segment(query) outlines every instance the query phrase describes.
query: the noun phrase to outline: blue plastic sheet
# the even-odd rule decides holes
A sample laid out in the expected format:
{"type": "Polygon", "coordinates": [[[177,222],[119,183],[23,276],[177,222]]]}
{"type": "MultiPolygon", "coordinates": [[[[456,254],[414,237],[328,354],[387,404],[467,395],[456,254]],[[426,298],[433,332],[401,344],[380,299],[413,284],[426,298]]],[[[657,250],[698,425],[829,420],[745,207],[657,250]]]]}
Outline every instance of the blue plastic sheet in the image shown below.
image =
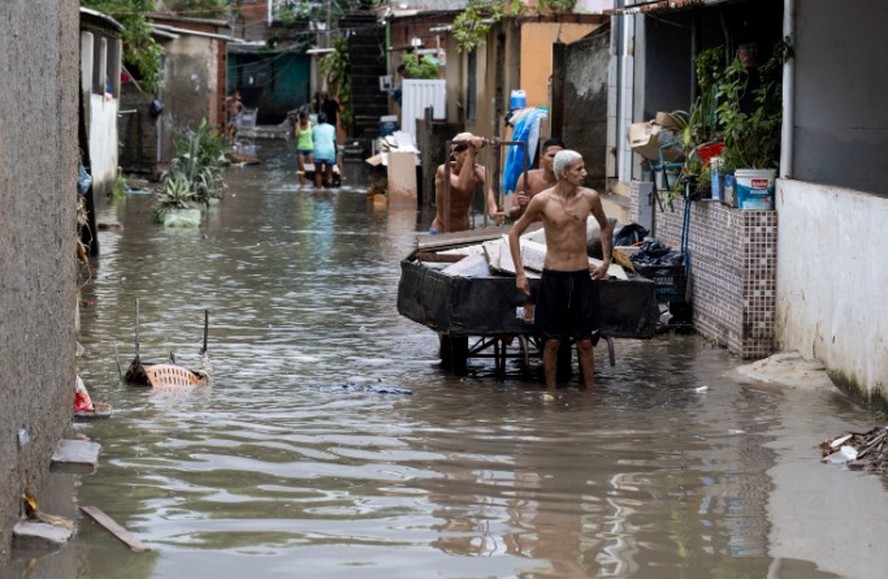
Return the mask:
{"type": "Polygon", "coordinates": [[[527,143],[526,148],[515,144],[509,147],[504,167],[502,182],[502,190],[506,196],[514,192],[518,180],[525,167],[524,156],[527,156],[526,166],[530,170],[534,151],[535,151],[539,140],[540,124],[542,119],[548,117],[548,110],[542,107],[519,110],[513,117],[514,121],[514,128],[511,140],[527,143]]]}

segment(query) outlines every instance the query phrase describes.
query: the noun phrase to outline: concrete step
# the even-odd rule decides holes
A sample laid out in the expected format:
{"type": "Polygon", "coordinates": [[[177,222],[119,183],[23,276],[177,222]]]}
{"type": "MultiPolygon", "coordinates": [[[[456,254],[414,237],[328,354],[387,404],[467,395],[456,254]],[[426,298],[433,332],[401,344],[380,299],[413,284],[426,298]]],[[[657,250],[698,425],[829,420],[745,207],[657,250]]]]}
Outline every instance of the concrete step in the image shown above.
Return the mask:
{"type": "Polygon", "coordinates": [[[101,449],[101,444],[83,440],[62,439],[59,443],[51,459],[51,472],[58,472],[72,474],[90,474],[95,471],[101,449]]]}
{"type": "Polygon", "coordinates": [[[16,523],[13,529],[14,548],[29,551],[35,550],[42,551],[57,548],[70,540],[74,532],[74,525],[63,526],[37,521],[24,520],[16,523]]]}

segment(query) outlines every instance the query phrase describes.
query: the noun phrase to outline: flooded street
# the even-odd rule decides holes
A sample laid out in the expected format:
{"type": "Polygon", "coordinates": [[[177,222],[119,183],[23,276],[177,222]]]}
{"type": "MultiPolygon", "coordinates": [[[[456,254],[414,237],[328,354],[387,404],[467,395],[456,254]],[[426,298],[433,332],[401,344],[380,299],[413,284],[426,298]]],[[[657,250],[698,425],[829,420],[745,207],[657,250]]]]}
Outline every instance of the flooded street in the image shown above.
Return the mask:
{"type": "Polygon", "coordinates": [[[868,430],[872,417],[835,390],[788,389],[741,379],[732,370],[742,362],[696,337],[661,335],[650,341],[617,340],[615,367],[608,366],[606,347],[597,348],[598,384],[593,390],[563,389],[555,397],[543,393],[541,376],[495,378],[491,361],[470,360],[470,376],[453,376],[436,366],[436,334],[396,313],[399,265],[433,217],[375,203],[353,179],[331,192],[297,188],[293,146],[266,142],[261,166],[227,170],[228,194],[199,230],[165,229],[152,223],[149,196],[133,195],[102,210],[98,221],[120,221],[123,230],[102,232],[93,283],[83,289],[81,373],[94,400],[111,402],[113,418],[77,426],[103,448],[97,473],[81,478],[76,501],[100,508],[152,548],[150,553],[133,553],[92,521],[83,518],[77,538],[66,550],[79,578],[213,578],[636,577],[877,577],[886,561],[879,540],[888,533],[888,498],[879,478],[819,463],[819,441],[849,430],[868,430]],[[209,310],[209,353],[214,382],[205,388],[148,390],[117,385],[116,346],[123,366],[132,358],[136,299],[141,301],[141,357],[160,360],[172,349],[179,363],[196,365],[202,340],[204,308],[209,310]],[[354,378],[412,390],[412,395],[345,390],[341,386],[354,378]]]}

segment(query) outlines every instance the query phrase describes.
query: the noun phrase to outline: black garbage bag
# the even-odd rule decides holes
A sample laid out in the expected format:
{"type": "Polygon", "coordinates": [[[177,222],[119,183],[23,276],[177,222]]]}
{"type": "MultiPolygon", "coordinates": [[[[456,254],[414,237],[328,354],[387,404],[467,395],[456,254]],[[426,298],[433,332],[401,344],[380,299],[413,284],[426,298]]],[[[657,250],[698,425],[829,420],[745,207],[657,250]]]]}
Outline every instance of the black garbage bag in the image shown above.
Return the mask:
{"type": "Polygon", "coordinates": [[[614,246],[632,246],[640,242],[642,242],[649,233],[649,230],[648,230],[639,224],[634,222],[625,225],[616,232],[614,236],[614,246]]]}
{"type": "Polygon", "coordinates": [[[682,253],[673,249],[654,238],[648,238],[639,247],[637,251],[630,256],[631,261],[637,266],[648,267],[680,266],[683,262],[682,253]]]}

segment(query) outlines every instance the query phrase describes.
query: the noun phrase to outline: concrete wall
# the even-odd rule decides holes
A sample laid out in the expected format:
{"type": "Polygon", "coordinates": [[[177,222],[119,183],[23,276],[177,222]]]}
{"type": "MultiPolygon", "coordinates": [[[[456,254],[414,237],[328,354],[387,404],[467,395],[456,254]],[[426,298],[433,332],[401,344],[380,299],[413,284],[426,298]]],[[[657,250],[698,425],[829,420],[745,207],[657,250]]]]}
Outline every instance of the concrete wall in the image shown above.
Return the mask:
{"type": "Polygon", "coordinates": [[[175,154],[174,142],[175,130],[196,129],[204,117],[209,122],[213,122],[217,102],[221,97],[218,92],[217,57],[217,41],[206,37],[181,34],[178,38],[165,45],[166,55],[166,68],[164,72],[164,93],[165,112],[163,117],[165,125],[162,160],[169,161],[175,154]]]}
{"type": "Polygon", "coordinates": [[[856,0],[851,11],[830,0],[806,0],[796,12],[797,39],[795,43],[793,120],[792,172],[782,174],[801,180],[834,185],[886,195],[886,152],[888,148],[888,110],[882,98],[888,85],[884,55],[888,49],[888,37],[885,33],[885,3],[881,0],[856,0]]]}
{"type": "Polygon", "coordinates": [[[526,23],[521,28],[520,57],[520,86],[513,87],[527,91],[527,107],[550,106],[550,78],[552,74],[552,44],[559,41],[566,44],[577,41],[595,29],[598,25],[590,24],[547,22],[543,23],[526,23]]]}
{"type": "Polygon", "coordinates": [[[792,123],[789,154],[785,156],[781,172],[791,178],[778,180],[777,209],[780,215],[777,311],[778,339],[781,347],[823,360],[835,381],[869,399],[888,400],[888,388],[886,288],[888,277],[881,231],[888,219],[888,166],[884,161],[888,138],[888,111],[878,102],[886,81],[883,55],[888,48],[888,37],[884,33],[884,3],[877,0],[859,0],[851,11],[826,0],[807,0],[803,3],[786,0],[795,9],[795,58],[791,63],[788,117],[792,123]]]}
{"type": "Polygon", "coordinates": [[[780,219],[778,243],[777,313],[778,335],[782,349],[799,351],[805,356],[821,359],[831,371],[834,378],[853,387],[867,398],[880,397],[888,400],[888,310],[885,306],[888,295],[888,280],[885,263],[885,244],[882,229],[888,221],[888,199],[848,189],[781,179],[776,201],[780,219]]]}
{"type": "Polygon", "coordinates": [[[0,410],[0,456],[4,457],[0,474],[0,561],[8,558],[12,526],[20,515],[21,495],[25,489],[40,498],[45,485],[52,452],[71,421],[75,367],[76,222],[75,217],[77,162],[78,41],[79,3],[74,0],[31,0],[29,2],[0,2],[0,68],[7,77],[21,80],[5,83],[0,107],[3,129],[0,133],[0,332],[0,388],[4,394],[0,410]]]}
{"type": "Polygon", "coordinates": [[[98,31],[94,32],[84,30],[80,34],[80,64],[81,82],[80,89],[83,93],[83,101],[88,108],[87,125],[88,129],[90,172],[93,178],[93,191],[96,196],[108,194],[113,188],[118,173],[119,159],[118,134],[119,86],[121,43],[119,39],[110,37],[98,31]],[[111,83],[111,91],[107,92],[101,82],[96,86],[95,79],[96,73],[100,77],[107,77],[111,83]],[[101,57],[99,61],[95,60],[96,54],[101,57]]]}
{"type": "Polygon", "coordinates": [[[118,101],[116,97],[106,98],[101,95],[92,94],[87,96],[91,111],[89,127],[90,159],[91,163],[90,170],[93,177],[93,190],[95,196],[107,195],[113,188],[118,173],[119,159],[118,128],[118,101]]]}
{"type": "Polygon", "coordinates": [[[568,148],[575,149],[583,155],[588,174],[586,185],[603,192],[606,184],[608,76],[609,54],[609,27],[600,33],[593,33],[588,38],[569,44],[565,58],[565,76],[563,122],[561,136],[568,148]]]}

